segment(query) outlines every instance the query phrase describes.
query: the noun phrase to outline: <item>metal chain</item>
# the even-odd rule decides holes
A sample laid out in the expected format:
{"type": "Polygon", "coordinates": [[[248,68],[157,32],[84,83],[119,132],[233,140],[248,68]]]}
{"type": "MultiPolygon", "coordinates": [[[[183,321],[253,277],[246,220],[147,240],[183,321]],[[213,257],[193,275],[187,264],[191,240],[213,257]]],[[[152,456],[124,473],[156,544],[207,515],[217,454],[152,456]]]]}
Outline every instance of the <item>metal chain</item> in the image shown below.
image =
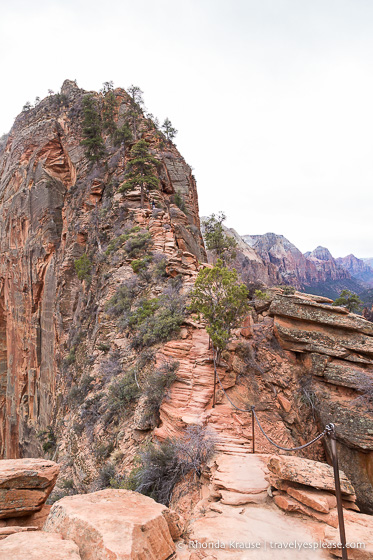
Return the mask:
{"type": "Polygon", "coordinates": [[[261,431],[268,441],[273,445],[279,449],[286,451],[295,451],[300,450],[306,448],[319,440],[325,436],[328,432],[327,428],[321,433],[319,435],[309,442],[301,446],[296,447],[292,448],[288,448],[281,446],[277,444],[267,435],[262,427],[256,414],[255,409],[256,408],[252,407],[252,411],[254,416],[261,431]]]}
{"type": "Polygon", "coordinates": [[[216,375],[219,383],[225,395],[230,403],[235,409],[239,411],[249,413],[247,412],[252,412],[260,429],[262,433],[269,442],[277,448],[286,451],[294,451],[301,450],[315,443],[322,438],[327,434],[329,429],[329,425],[324,429],[325,430],[312,440],[304,445],[292,448],[288,448],[281,446],[277,444],[267,435],[262,427],[255,411],[255,407],[253,406],[249,409],[243,409],[236,406],[230,398],[227,393],[223,386],[217,371],[216,369],[216,375]]]}

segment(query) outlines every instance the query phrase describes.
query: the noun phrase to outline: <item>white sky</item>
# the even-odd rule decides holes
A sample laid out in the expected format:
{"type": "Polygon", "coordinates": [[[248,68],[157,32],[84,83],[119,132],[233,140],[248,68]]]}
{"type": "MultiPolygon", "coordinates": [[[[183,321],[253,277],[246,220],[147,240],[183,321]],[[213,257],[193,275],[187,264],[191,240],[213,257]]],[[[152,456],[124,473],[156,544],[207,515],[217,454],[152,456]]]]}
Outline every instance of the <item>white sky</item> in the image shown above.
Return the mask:
{"type": "Polygon", "coordinates": [[[373,257],[372,220],[373,186],[373,2],[369,0],[152,0],[48,0],[0,0],[0,64],[3,84],[0,96],[0,134],[7,132],[26,101],[47,95],[48,88],[58,91],[65,78],[76,79],[80,87],[98,90],[105,80],[113,80],[116,86],[128,87],[132,82],[142,88],[148,110],[163,120],[167,115],[179,132],[175,142],[185,158],[194,168],[202,216],[224,209],[228,217],[227,224],[242,234],[261,234],[270,231],[284,235],[304,252],[320,245],[327,246],[335,257],[353,253],[360,257],[373,257]]]}

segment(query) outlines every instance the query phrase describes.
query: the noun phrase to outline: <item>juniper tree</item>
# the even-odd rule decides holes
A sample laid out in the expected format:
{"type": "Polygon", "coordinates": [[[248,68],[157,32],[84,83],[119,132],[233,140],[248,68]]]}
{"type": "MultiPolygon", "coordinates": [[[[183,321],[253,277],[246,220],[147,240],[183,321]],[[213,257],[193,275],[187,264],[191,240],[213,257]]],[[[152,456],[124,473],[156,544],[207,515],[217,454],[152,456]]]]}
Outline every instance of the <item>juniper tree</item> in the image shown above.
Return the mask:
{"type": "Polygon", "coordinates": [[[236,256],[237,241],[232,237],[225,234],[224,229],[222,225],[226,218],[225,214],[220,211],[218,215],[213,214],[203,221],[204,231],[204,236],[206,244],[206,248],[214,253],[216,257],[222,260],[224,264],[226,264],[233,260],[236,256]]]}
{"type": "Polygon", "coordinates": [[[172,141],[175,137],[178,132],[176,128],[173,127],[171,121],[170,121],[167,116],[162,125],[162,130],[164,133],[168,141],[172,141]]]}
{"type": "Polygon", "coordinates": [[[130,159],[126,168],[126,180],[120,189],[121,192],[134,187],[140,187],[141,193],[141,208],[144,208],[144,196],[145,190],[157,189],[159,185],[159,180],[156,174],[157,168],[159,165],[159,161],[150,154],[148,143],[144,140],[139,140],[132,148],[130,154],[130,159]]]}
{"type": "Polygon", "coordinates": [[[206,330],[210,337],[212,343],[214,364],[214,397],[213,406],[215,403],[216,366],[220,359],[221,354],[231,339],[233,329],[239,326],[241,320],[249,311],[248,296],[248,291],[245,285],[238,281],[238,275],[236,269],[230,270],[224,266],[223,260],[219,259],[213,268],[206,268],[201,270],[198,275],[193,289],[191,293],[191,303],[188,310],[196,312],[203,317],[206,322],[206,330]]]}
{"type": "Polygon", "coordinates": [[[82,133],[84,138],[80,143],[86,147],[86,155],[89,160],[94,161],[98,161],[105,153],[105,149],[101,134],[101,121],[99,113],[98,113],[95,101],[92,95],[86,95],[83,99],[83,128],[82,133]]]}
{"type": "Polygon", "coordinates": [[[333,306],[342,306],[347,308],[349,312],[355,313],[361,310],[361,307],[363,303],[357,294],[353,293],[347,289],[341,291],[340,296],[334,301],[333,306]]]}

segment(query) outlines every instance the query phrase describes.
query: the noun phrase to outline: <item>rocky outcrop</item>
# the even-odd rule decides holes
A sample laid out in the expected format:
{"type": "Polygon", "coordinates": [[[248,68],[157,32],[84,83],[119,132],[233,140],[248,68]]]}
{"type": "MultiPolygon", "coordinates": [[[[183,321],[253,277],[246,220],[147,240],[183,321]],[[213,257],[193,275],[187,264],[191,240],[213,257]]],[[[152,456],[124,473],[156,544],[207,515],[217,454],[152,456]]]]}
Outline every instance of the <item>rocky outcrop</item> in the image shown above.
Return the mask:
{"type": "Polygon", "coordinates": [[[19,533],[9,536],[0,542],[0,560],[40,560],[41,558],[44,560],[81,560],[78,547],[73,541],[62,539],[61,534],[47,533],[39,531],[31,533],[19,533]]]}
{"type": "Polygon", "coordinates": [[[306,296],[286,296],[276,295],[271,304],[270,313],[274,318],[274,332],[282,347],[294,353],[303,364],[305,369],[305,379],[310,379],[305,384],[304,395],[312,404],[320,426],[333,422],[336,426],[340,452],[340,465],[354,485],[358,498],[358,502],[364,511],[373,512],[373,498],[371,468],[373,457],[373,416],[371,404],[371,393],[373,370],[373,333],[372,324],[359,316],[348,313],[344,309],[317,302],[306,296]]]}
{"type": "MultiPolygon", "coordinates": [[[[175,546],[172,539],[168,522],[170,518],[168,508],[143,495],[134,492],[123,490],[105,490],[96,493],[66,497],[59,501],[53,506],[44,528],[47,533],[60,533],[64,539],[73,540],[78,546],[82,560],[93,560],[97,558],[104,560],[167,560],[175,551],[175,546]]],[[[174,530],[175,524],[172,519],[171,530],[174,530]]]]}
{"type": "Polygon", "coordinates": [[[59,466],[54,462],[41,459],[20,459],[18,460],[6,460],[0,461],[0,519],[4,518],[26,516],[32,513],[40,510],[54,487],[59,471],[59,466]]]}

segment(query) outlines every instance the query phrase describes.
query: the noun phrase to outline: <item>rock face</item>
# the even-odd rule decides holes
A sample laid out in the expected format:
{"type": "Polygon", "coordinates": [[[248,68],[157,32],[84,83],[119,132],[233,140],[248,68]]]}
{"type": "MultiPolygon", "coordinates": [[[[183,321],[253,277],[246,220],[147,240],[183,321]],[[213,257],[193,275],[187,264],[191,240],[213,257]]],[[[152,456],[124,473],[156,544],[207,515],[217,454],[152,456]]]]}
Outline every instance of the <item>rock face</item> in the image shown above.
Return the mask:
{"type": "Polygon", "coordinates": [[[166,560],[174,553],[175,549],[167,520],[169,511],[166,507],[145,496],[125,490],[105,490],[90,494],[66,497],[54,504],[43,530],[50,533],[60,533],[64,539],[73,540],[79,547],[80,557],[85,560],[166,560]]]}
{"type": "Polygon", "coordinates": [[[4,518],[24,516],[40,510],[48,497],[54,486],[59,472],[59,466],[54,462],[41,459],[19,459],[17,460],[6,460],[0,461],[0,518],[4,518]]]}
{"type": "Polygon", "coordinates": [[[337,264],[342,267],[346,270],[355,278],[361,281],[369,286],[373,286],[373,268],[367,263],[363,260],[356,257],[352,254],[345,257],[336,259],[337,264]]]}
{"type": "Polygon", "coordinates": [[[70,540],[63,540],[61,535],[57,534],[38,531],[31,533],[20,533],[9,536],[0,542],[0,560],[71,560],[81,560],[78,547],[75,543],[70,540]]]}
{"type": "MultiPolygon", "coordinates": [[[[122,195],[117,190],[122,183],[131,145],[115,145],[109,134],[103,132],[106,156],[98,163],[89,162],[82,145],[83,99],[86,93],[73,82],[66,80],[60,94],[43,99],[36,107],[19,115],[0,152],[0,456],[8,458],[41,454],[41,444],[35,434],[45,434],[46,444],[53,446],[53,433],[48,441],[48,430],[62,401],[57,398],[61,383],[66,382],[66,373],[61,375],[62,362],[73,346],[72,341],[82,319],[82,311],[88,304],[96,307],[96,330],[105,310],[98,304],[105,280],[102,273],[105,250],[110,239],[121,234],[126,223],[130,224],[132,214],[139,228],[149,226],[157,250],[163,251],[169,263],[170,276],[185,272],[191,276],[198,262],[206,259],[199,224],[196,184],[190,168],[173,145],[162,140],[149,119],[139,115],[138,134],[146,140],[159,162],[159,189],[146,196],[145,208],[140,210],[140,193],[138,189],[122,195]],[[86,253],[90,255],[92,284],[78,279],[74,262],[86,253]],[[176,193],[182,202],[183,211],[175,203],[176,193]]],[[[114,93],[116,101],[115,124],[120,128],[132,101],[124,90],[118,89],[114,93]]],[[[98,107],[102,107],[103,95],[91,92],[98,107]]]]}
{"type": "Polygon", "coordinates": [[[283,348],[296,354],[305,367],[305,379],[310,379],[304,393],[313,403],[315,413],[322,427],[331,422],[335,423],[337,432],[341,467],[353,483],[358,497],[358,502],[364,511],[373,512],[372,470],[373,450],[373,417],[371,401],[371,390],[373,374],[373,334],[372,323],[357,315],[346,313],[345,309],[319,303],[305,296],[284,296],[278,295],[272,301],[270,311],[274,318],[274,330],[277,338],[283,348]]]}

